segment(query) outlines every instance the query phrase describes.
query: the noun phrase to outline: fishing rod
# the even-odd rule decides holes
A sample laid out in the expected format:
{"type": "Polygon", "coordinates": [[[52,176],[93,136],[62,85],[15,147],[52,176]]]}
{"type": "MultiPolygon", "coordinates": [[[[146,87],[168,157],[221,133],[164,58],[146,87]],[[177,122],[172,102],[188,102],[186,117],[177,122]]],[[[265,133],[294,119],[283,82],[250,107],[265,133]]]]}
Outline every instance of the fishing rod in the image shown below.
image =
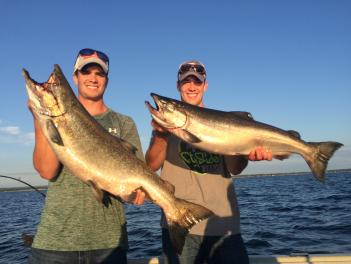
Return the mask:
{"type": "Polygon", "coordinates": [[[44,197],[45,197],[47,196],[35,187],[26,182],[16,178],[8,176],[2,175],[0,175],[0,177],[1,177],[14,180],[18,181],[28,186],[33,189],[39,193],[44,197]]]}

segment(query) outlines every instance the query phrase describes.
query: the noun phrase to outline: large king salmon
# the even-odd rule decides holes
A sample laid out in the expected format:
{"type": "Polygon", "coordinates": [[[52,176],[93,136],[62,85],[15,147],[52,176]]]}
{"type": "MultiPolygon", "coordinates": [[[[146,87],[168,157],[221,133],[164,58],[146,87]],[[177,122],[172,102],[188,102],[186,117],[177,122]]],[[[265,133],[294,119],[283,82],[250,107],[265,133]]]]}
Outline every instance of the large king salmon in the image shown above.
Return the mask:
{"type": "Polygon", "coordinates": [[[306,142],[301,139],[299,133],[291,130],[287,131],[267,124],[256,121],[252,118],[251,114],[247,112],[227,112],[196,106],[180,101],[151,93],[157,108],[152,107],[149,102],[145,102],[154,120],[159,124],[183,140],[205,151],[226,155],[248,155],[251,150],[258,146],[262,146],[271,151],[274,157],[278,159],[286,158],[293,153],[300,154],[305,160],[311,169],[314,176],[320,181],[324,181],[324,176],[328,161],[337,149],[344,145],[337,142],[306,142]]]}
{"type": "Polygon", "coordinates": [[[122,196],[130,195],[133,191],[139,188],[143,190],[151,201],[162,208],[168,223],[172,241],[176,250],[181,252],[186,234],[191,227],[200,221],[212,215],[211,211],[204,207],[175,197],[171,185],[164,181],[143,162],[137,158],[131,149],[130,145],[107,132],[83,107],[76,97],[59,66],[55,64],[54,69],[47,82],[43,83],[37,83],[30,77],[27,71],[23,69],[23,73],[30,102],[33,113],[39,121],[41,128],[61,163],[70,170],[72,174],[91,186],[96,197],[102,201],[103,190],[113,195],[122,196]]]}

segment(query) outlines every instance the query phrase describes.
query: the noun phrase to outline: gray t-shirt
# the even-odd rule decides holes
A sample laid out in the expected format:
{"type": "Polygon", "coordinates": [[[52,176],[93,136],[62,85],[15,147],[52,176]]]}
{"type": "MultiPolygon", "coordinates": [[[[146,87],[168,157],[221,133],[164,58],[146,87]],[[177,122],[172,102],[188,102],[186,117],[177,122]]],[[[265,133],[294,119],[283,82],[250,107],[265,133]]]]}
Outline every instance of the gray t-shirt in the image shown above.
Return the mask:
{"type": "MultiPolygon", "coordinates": [[[[127,237],[125,216],[123,204],[119,201],[111,196],[109,196],[111,202],[108,207],[97,201],[93,194],[91,187],[74,176],[64,168],[54,180],[49,181],[47,195],[45,205],[43,209],[39,226],[32,246],[41,249],[63,251],[80,251],[120,247],[128,248],[128,241],[127,237]]],[[[137,148],[137,158],[144,160],[143,154],[139,137],[134,121],[129,117],[108,109],[104,114],[94,117],[100,124],[112,134],[125,140],[137,148]]]]}
{"type": "MultiPolygon", "coordinates": [[[[202,205],[213,211],[216,215],[193,226],[189,233],[199,235],[219,236],[240,233],[240,218],[234,186],[228,171],[225,169],[223,156],[206,152],[195,148],[184,142],[172,135],[169,135],[166,158],[161,173],[161,178],[168,181],[175,186],[175,196],[197,204],[202,205]]],[[[166,224],[163,218],[161,226],[166,227],[166,224]]]]}

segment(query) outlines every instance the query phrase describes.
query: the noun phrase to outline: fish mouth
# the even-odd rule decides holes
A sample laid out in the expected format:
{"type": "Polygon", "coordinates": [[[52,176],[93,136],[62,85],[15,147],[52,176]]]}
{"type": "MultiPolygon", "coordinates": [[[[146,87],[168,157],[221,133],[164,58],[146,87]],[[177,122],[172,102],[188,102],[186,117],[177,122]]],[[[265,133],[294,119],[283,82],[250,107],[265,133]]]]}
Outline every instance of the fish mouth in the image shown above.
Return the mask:
{"type": "Polygon", "coordinates": [[[55,85],[58,85],[58,80],[54,72],[51,73],[47,81],[45,82],[40,83],[31,78],[30,74],[29,73],[26,69],[22,69],[22,74],[25,80],[26,85],[28,89],[32,90],[32,92],[37,93],[42,90],[47,90],[47,91],[51,90],[51,87],[55,85]]]}
{"type": "Polygon", "coordinates": [[[158,95],[153,93],[150,93],[150,94],[154,101],[155,105],[155,107],[152,106],[149,101],[145,101],[146,106],[150,112],[151,115],[154,120],[158,123],[164,125],[166,122],[164,118],[164,116],[162,108],[162,103],[158,95]]]}
{"type": "Polygon", "coordinates": [[[153,119],[160,125],[165,128],[170,129],[174,129],[178,127],[171,123],[167,120],[165,110],[167,108],[166,105],[167,103],[162,100],[162,96],[160,96],[154,93],[150,93],[154,101],[155,105],[155,107],[152,106],[149,102],[150,101],[145,101],[145,103],[147,107],[150,112],[153,119]]]}
{"type": "Polygon", "coordinates": [[[155,108],[151,105],[149,101],[145,101],[145,103],[152,116],[156,116],[160,115],[160,102],[158,97],[159,96],[153,93],[150,93],[150,95],[151,95],[153,99],[155,104],[155,108]]]}
{"type": "Polygon", "coordinates": [[[150,101],[145,101],[145,103],[152,116],[162,120],[165,121],[165,113],[167,108],[167,104],[166,101],[163,100],[163,97],[154,93],[150,93],[150,94],[154,101],[155,105],[155,107],[152,106],[149,102],[150,101]]]}
{"type": "Polygon", "coordinates": [[[64,114],[56,97],[54,92],[55,88],[60,85],[60,82],[58,76],[56,76],[56,67],[51,74],[46,82],[38,82],[31,78],[30,74],[26,69],[22,69],[22,74],[25,80],[26,88],[29,97],[29,101],[30,107],[35,114],[40,115],[44,115],[54,117],[60,116],[64,114]]]}

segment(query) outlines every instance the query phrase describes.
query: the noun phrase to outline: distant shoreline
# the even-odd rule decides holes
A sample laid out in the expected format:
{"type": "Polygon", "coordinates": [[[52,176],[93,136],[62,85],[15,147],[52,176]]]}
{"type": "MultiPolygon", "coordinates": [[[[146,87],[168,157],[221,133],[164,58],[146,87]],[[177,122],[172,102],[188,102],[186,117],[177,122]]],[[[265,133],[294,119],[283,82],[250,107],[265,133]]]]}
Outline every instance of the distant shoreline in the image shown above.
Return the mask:
{"type": "MultiPolygon", "coordinates": [[[[14,187],[0,188],[0,192],[13,192],[17,191],[15,192],[22,191],[35,191],[34,189],[26,186],[27,187],[14,187]]],[[[47,190],[47,185],[43,185],[45,186],[34,186],[37,190],[41,191],[43,190],[47,190]]]]}
{"type": "MultiPolygon", "coordinates": [[[[251,178],[255,177],[259,177],[280,176],[289,175],[293,176],[300,175],[309,174],[312,172],[308,171],[304,171],[306,172],[294,172],[274,173],[270,173],[254,174],[250,174],[236,175],[231,177],[234,179],[251,178]]],[[[0,188],[0,192],[9,192],[28,191],[35,191],[34,189],[26,186],[22,187],[14,187],[0,188]]],[[[327,170],[326,173],[330,174],[330,173],[351,172],[351,168],[347,169],[345,169],[327,170]]],[[[48,187],[47,185],[42,185],[40,186],[33,186],[38,190],[42,191],[46,191],[48,187]]]]}
{"type": "MultiPolygon", "coordinates": [[[[245,178],[270,176],[283,176],[285,175],[294,176],[307,174],[311,174],[311,171],[305,171],[303,172],[293,172],[275,173],[271,173],[253,174],[241,174],[233,176],[231,177],[235,179],[238,178],[245,178]]],[[[342,169],[328,170],[327,169],[326,174],[338,173],[343,172],[351,172],[351,168],[347,168],[349,169],[342,169]]]]}

